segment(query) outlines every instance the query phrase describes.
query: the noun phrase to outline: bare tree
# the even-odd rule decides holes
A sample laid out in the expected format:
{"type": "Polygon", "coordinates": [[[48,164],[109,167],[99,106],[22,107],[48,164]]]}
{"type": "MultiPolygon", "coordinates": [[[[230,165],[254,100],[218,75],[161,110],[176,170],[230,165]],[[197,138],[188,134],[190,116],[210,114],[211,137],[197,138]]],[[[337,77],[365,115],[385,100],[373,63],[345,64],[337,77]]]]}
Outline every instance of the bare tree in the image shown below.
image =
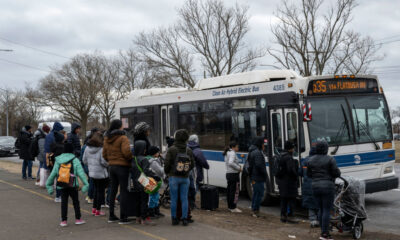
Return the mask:
{"type": "Polygon", "coordinates": [[[379,46],[369,37],[362,38],[359,33],[345,30],[351,20],[351,15],[353,10],[356,6],[356,0],[335,0],[334,4],[328,7],[326,12],[321,13],[324,0],[303,0],[298,5],[282,0],[281,6],[277,10],[275,14],[279,21],[277,24],[272,26],[272,31],[278,48],[272,48],[268,50],[269,54],[274,57],[277,62],[285,68],[297,70],[304,76],[315,75],[320,75],[324,73],[331,73],[346,72],[355,74],[368,72],[371,63],[381,58],[376,56],[379,46]]]}
{"type": "Polygon", "coordinates": [[[39,87],[42,94],[42,104],[43,104],[67,116],[72,119],[81,123],[83,132],[85,134],[88,119],[95,110],[95,105],[98,98],[99,88],[101,81],[102,66],[98,60],[99,56],[96,54],[83,54],[75,56],[72,60],[57,68],[53,68],[52,72],[46,77],[41,80],[39,87]]]}
{"type": "Polygon", "coordinates": [[[196,84],[192,75],[194,71],[193,66],[193,57],[189,52],[187,48],[183,45],[178,32],[174,26],[169,28],[159,28],[149,33],[142,32],[135,38],[134,43],[140,54],[139,56],[141,68],[147,73],[151,70],[152,76],[156,78],[159,85],[170,86],[187,86],[192,87],[196,84]]]}
{"type": "Polygon", "coordinates": [[[248,33],[249,29],[248,19],[248,6],[241,6],[237,4],[233,7],[228,7],[220,0],[187,0],[183,6],[179,10],[180,19],[178,24],[180,34],[185,42],[189,44],[194,51],[201,56],[200,60],[204,68],[210,76],[219,76],[236,72],[241,72],[254,69],[256,65],[256,59],[266,55],[260,50],[245,47],[244,37],[248,33]]]}

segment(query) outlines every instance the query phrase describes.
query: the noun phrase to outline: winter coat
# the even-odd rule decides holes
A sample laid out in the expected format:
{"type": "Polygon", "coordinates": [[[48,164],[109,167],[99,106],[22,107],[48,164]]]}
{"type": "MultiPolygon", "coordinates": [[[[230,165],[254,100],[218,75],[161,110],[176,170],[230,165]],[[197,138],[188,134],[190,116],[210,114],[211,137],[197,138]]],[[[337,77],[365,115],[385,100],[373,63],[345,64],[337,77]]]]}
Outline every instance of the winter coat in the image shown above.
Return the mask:
{"type": "Polygon", "coordinates": [[[45,143],[44,150],[45,148],[45,153],[50,153],[50,147],[53,142],[55,142],[54,133],[54,132],[58,132],[64,129],[64,127],[59,122],[55,122],[53,126],[53,127],[52,131],[48,134],[47,135],[45,139],[45,143]]]}
{"type": "Polygon", "coordinates": [[[239,159],[235,151],[231,149],[229,149],[224,158],[225,162],[226,169],[226,173],[239,173],[241,169],[241,167],[239,163],[239,159]]]}
{"type": "Polygon", "coordinates": [[[148,156],[150,165],[150,168],[156,175],[158,177],[161,179],[165,179],[166,176],[164,170],[163,164],[160,158],[153,158],[155,157],[150,158],[150,156],[148,156]]]}
{"type": "Polygon", "coordinates": [[[334,190],[334,182],[337,177],[340,177],[341,173],[337,166],[334,158],[327,155],[328,149],[328,145],[324,142],[319,142],[316,147],[316,155],[311,157],[307,164],[307,176],[312,179],[312,185],[313,189],[318,188],[318,189],[327,188],[334,190]]]}
{"type": "MultiPolygon", "coordinates": [[[[73,187],[79,188],[79,182],[77,178],[81,180],[84,185],[82,188],[82,192],[87,192],[89,186],[86,175],[85,174],[81,164],[79,160],[74,154],[70,153],[64,153],[55,158],[56,159],[55,164],[47,180],[46,185],[47,190],[50,195],[52,194],[54,190],[53,191],[54,180],[59,177],[58,176],[59,169],[61,165],[62,164],[66,163],[72,160],[72,164],[74,169],[74,175],[76,176],[73,187]]],[[[57,186],[57,189],[64,189],[61,187],[57,186]]]]}
{"type": "Polygon", "coordinates": [[[249,174],[252,181],[259,182],[266,182],[267,178],[266,164],[264,155],[260,149],[258,149],[255,145],[251,145],[249,149],[248,158],[247,158],[249,162],[249,174]]]}
{"type": "Polygon", "coordinates": [[[132,160],[132,152],[130,148],[130,144],[129,140],[125,134],[125,131],[119,130],[114,130],[111,132],[107,132],[104,141],[103,150],[102,154],[104,159],[108,162],[110,166],[121,166],[130,167],[132,160]]]}
{"type": "Polygon", "coordinates": [[[46,134],[43,130],[39,129],[35,132],[34,137],[37,138],[38,144],[38,153],[37,157],[38,161],[43,162],[45,161],[46,157],[45,151],[44,149],[46,134]]]}
{"type": "Polygon", "coordinates": [[[209,165],[201,149],[200,148],[199,144],[193,141],[189,141],[191,142],[188,142],[188,147],[192,150],[195,162],[196,172],[196,177],[197,175],[196,182],[198,183],[202,182],[204,178],[204,173],[203,168],[205,169],[209,169],[209,165]]]}
{"type": "Polygon", "coordinates": [[[19,136],[20,146],[19,152],[18,152],[20,159],[33,161],[34,160],[32,156],[30,151],[30,147],[32,142],[32,133],[29,132],[25,130],[25,128],[24,127],[21,131],[19,136]]]}
{"type": "Polygon", "coordinates": [[[194,163],[194,158],[193,153],[191,149],[187,147],[187,143],[186,142],[188,138],[188,135],[186,131],[182,130],[178,130],[175,135],[175,140],[173,146],[170,147],[167,151],[164,168],[165,173],[169,176],[187,178],[189,177],[189,173],[194,167],[195,161],[194,163]],[[174,170],[175,162],[178,153],[187,153],[190,159],[190,164],[189,171],[186,175],[182,176],[177,176],[175,173],[175,168],[174,170]]]}
{"type": "Polygon", "coordinates": [[[134,187],[133,191],[136,192],[144,191],[144,187],[140,184],[138,180],[141,174],[141,172],[138,167],[138,165],[139,165],[143,172],[147,177],[151,177],[158,181],[160,180],[152,170],[150,166],[149,158],[145,156],[146,145],[147,145],[145,141],[141,140],[137,140],[139,141],[135,141],[134,150],[134,158],[132,162],[131,175],[132,180],[133,179],[134,183],[134,187]]]}
{"type": "Polygon", "coordinates": [[[102,156],[102,152],[103,148],[101,147],[87,146],[83,155],[83,163],[88,166],[89,172],[89,177],[93,178],[94,179],[103,179],[108,178],[108,162],[104,160],[102,156]]]}
{"type": "Polygon", "coordinates": [[[281,197],[296,197],[298,194],[298,170],[299,166],[297,161],[293,159],[292,154],[286,151],[282,151],[280,160],[279,161],[279,177],[277,177],[277,183],[279,188],[279,192],[281,197]]]}
{"type": "Polygon", "coordinates": [[[81,127],[79,124],[75,123],[73,123],[71,127],[71,131],[72,132],[68,133],[67,142],[73,145],[74,150],[74,154],[79,158],[81,153],[81,146],[80,137],[75,133],[76,129],[81,127]]]}
{"type": "Polygon", "coordinates": [[[319,208],[315,199],[313,195],[312,186],[312,179],[307,176],[307,165],[310,158],[315,155],[315,147],[312,147],[309,153],[309,156],[303,160],[299,169],[299,176],[301,176],[303,181],[302,184],[302,205],[304,208],[311,209],[317,209],[319,208]]]}

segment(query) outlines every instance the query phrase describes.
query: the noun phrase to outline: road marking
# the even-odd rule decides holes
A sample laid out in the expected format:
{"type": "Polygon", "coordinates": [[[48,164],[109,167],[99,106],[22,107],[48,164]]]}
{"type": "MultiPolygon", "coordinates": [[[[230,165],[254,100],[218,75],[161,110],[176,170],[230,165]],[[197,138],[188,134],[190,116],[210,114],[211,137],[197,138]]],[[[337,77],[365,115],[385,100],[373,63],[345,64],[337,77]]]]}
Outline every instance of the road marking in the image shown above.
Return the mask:
{"type": "MultiPolygon", "coordinates": [[[[14,187],[23,191],[28,192],[30,193],[46,199],[53,201],[53,198],[50,197],[44,194],[39,193],[37,192],[23,187],[6,181],[0,179],[0,183],[1,183],[14,187]]],[[[134,227],[126,225],[119,225],[119,226],[132,230],[141,234],[148,237],[159,240],[167,240],[167,239],[157,235],[152,234],[134,227]]],[[[93,214],[89,211],[81,208],[81,211],[86,213],[90,215],[92,215],[93,214]]],[[[69,204],[70,207],[73,208],[73,204],[69,204]]]]}

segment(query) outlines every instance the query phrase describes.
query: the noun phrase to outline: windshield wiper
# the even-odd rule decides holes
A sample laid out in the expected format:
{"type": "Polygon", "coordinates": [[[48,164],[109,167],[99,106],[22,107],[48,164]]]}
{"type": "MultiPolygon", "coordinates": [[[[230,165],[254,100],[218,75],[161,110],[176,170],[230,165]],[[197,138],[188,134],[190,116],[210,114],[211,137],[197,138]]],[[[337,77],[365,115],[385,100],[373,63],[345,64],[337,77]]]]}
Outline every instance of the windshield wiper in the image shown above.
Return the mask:
{"type": "Polygon", "coordinates": [[[336,145],[334,150],[331,153],[331,155],[335,155],[337,152],[340,146],[340,144],[336,142],[338,138],[343,136],[345,132],[345,127],[347,130],[348,137],[350,140],[350,131],[349,124],[344,108],[342,104],[341,103],[341,107],[344,118],[344,120],[341,124],[340,128],[334,140],[335,143],[337,143],[336,145]]]}
{"type": "Polygon", "coordinates": [[[357,133],[359,138],[360,136],[360,125],[361,127],[361,128],[368,137],[372,142],[375,146],[375,149],[378,150],[380,149],[380,147],[377,143],[374,137],[370,134],[368,129],[365,125],[365,124],[358,120],[358,115],[354,103],[353,105],[353,109],[355,113],[357,125],[357,133]]]}

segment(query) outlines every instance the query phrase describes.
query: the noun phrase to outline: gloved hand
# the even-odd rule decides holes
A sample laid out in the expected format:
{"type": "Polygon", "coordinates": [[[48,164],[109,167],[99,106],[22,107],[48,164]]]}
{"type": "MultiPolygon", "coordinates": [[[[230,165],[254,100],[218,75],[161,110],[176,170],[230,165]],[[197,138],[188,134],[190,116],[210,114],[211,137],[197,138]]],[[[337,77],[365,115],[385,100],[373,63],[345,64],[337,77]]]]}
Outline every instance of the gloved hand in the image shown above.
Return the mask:
{"type": "Polygon", "coordinates": [[[82,187],[82,193],[84,193],[88,192],[88,190],[89,186],[87,185],[86,185],[82,187]]]}

